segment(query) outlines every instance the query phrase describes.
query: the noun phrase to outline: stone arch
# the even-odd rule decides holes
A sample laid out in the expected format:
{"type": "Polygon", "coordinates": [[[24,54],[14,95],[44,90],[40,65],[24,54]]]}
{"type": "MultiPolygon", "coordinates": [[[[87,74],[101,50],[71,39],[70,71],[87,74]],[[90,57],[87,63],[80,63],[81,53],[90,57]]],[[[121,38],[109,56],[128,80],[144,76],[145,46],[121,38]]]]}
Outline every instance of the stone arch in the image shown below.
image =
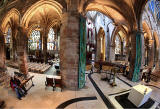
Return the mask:
{"type": "Polygon", "coordinates": [[[3,18],[1,26],[3,34],[4,33],[5,33],[8,26],[10,26],[13,30],[14,27],[19,25],[21,17],[21,14],[20,13],[17,9],[13,8],[9,11],[8,11],[4,18],[3,18]]]}
{"type": "Polygon", "coordinates": [[[6,47],[10,48],[10,53],[13,60],[14,62],[16,59],[16,41],[17,33],[17,29],[20,23],[21,15],[19,11],[20,10],[15,9],[17,8],[12,8],[12,9],[8,11],[4,17],[3,17],[1,26],[2,30],[3,34],[4,32],[4,38],[7,33],[9,28],[11,28],[11,43],[12,41],[11,45],[8,46],[10,47],[6,46],[6,47]]]}
{"type": "Polygon", "coordinates": [[[150,44],[154,39],[152,36],[151,28],[149,26],[146,21],[143,21],[142,24],[143,29],[144,33],[144,53],[143,57],[144,55],[145,65],[147,65],[151,67],[153,66],[154,54],[153,56],[154,49],[153,51],[154,46],[153,46],[154,43],[151,44],[153,45],[150,44]]]}
{"type": "MultiPolygon", "coordinates": [[[[122,27],[124,26],[116,26],[113,31],[111,37],[111,45],[114,46],[115,46],[115,40],[116,36],[120,30],[121,31],[126,35],[126,41],[128,45],[128,42],[129,38],[127,36],[128,32],[122,27]]],[[[121,40],[122,42],[122,39],[121,40]]]]}
{"type": "MultiPolygon", "coordinates": [[[[110,51],[110,55],[111,59],[109,60],[114,61],[115,61],[115,40],[117,36],[119,33],[120,32],[122,32],[125,36],[124,35],[126,43],[126,48],[127,54],[129,51],[128,50],[129,46],[128,48],[129,44],[129,40],[128,33],[129,35],[128,30],[128,28],[126,26],[122,25],[118,25],[117,27],[116,25],[112,33],[111,38],[110,51]],[[114,53],[114,57],[113,55],[114,53]]],[[[122,43],[123,41],[122,37],[121,36],[120,39],[122,43]]],[[[127,61],[128,54],[126,55],[126,59],[127,61]]],[[[121,45],[121,49],[123,53],[123,49],[121,45]]]]}
{"type": "Polygon", "coordinates": [[[107,1],[102,2],[98,1],[95,2],[94,0],[84,0],[86,1],[82,1],[80,7],[80,12],[84,13],[84,15],[86,11],[88,11],[93,10],[98,11],[109,17],[111,18],[109,19],[112,19],[115,23],[123,25],[122,24],[126,25],[129,28],[134,25],[136,21],[136,17],[133,10],[132,9],[131,7],[130,9],[130,5],[129,5],[122,0],[119,5],[118,2],[114,1],[114,0],[109,2],[107,1]],[[124,5],[125,8],[120,8],[124,5]],[[127,8],[127,13],[126,11],[127,8]],[[133,17],[128,17],[131,16],[133,17]],[[126,13],[123,13],[124,12],[126,13]]]}
{"type": "Polygon", "coordinates": [[[23,16],[21,21],[21,25],[27,28],[28,28],[28,24],[30,20],[34,15],[37,11],[38,9],[43,8],[43,6],[47,5],[48,6],[52,8],[58,15],[59,19],[63,18],[62,17],[62,9],[63,9],[62,5],[55,1],[50,0],[44,1],[45,0],[41,0],[37,2],[30,7],[28,9],[23,16]]]}
{"type": "Polygon", "coordinates": [[[105,33],[103,28],[101,27],[100,27],[97,37],[97,48],[96,53],[97,51],[97,58],[96,59],[98,60],[105,61],[105,49],[106,51],[105,46],[105,33]]]}
{"type": "Polygon", "coordinates": [[[147,23],[145,22],[147,21],[143,21],[142,24],[143,29],[148,35],[149,40],[150,40],[154,39],[152,37],[151,29],[147,23]]]}

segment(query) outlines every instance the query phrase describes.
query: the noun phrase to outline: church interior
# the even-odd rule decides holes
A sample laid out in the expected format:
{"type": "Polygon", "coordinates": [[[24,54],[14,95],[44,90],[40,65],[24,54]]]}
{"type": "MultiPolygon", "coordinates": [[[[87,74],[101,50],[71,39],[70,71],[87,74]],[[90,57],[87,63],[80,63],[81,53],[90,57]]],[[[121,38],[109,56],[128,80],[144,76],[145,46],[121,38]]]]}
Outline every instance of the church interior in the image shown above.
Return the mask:
{"type": "Polygon", "coordinates": [[[123,109],[127,108],[138,109],[160,109],[160,0],[0,0],[0,109],[51,109],[123,109]]]}

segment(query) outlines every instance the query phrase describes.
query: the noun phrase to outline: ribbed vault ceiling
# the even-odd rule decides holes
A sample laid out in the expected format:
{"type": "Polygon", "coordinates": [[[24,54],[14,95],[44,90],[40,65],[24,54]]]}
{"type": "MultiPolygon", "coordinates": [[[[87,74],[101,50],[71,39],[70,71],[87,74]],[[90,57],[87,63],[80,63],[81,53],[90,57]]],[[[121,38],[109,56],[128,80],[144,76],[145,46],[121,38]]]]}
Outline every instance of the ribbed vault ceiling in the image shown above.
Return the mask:
{"type": "Polygon", "coordinates": [[[104,14],[114,21],[115,23],[120,24],[126,25],[127,27],[131,27],[131,26],[135,27],[137,26],[136,23],[137,19],[139,19],[141,15],[141,11],[145,5],[144,4],[148,1],[146,0],[84,0],[83,3],[84,4],[85,4],[83,8],[84,9],[79,9],[81,10],[85,10],[86,12],[89,11],[93,10],[98,11],[104,14]]]}

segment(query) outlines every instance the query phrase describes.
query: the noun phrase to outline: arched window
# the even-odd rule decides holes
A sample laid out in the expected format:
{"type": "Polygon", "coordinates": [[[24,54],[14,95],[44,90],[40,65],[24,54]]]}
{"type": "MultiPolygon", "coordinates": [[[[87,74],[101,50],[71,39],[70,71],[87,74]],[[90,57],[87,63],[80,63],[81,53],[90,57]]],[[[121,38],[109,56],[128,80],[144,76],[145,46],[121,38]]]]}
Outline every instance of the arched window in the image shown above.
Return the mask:
{"type": "Polygon", "coordinates": [[[55,34],[53,28],[50,28],[48,35],[47,44],[47,50],[54,50],[55,42],[55,34]]]}
{"type": "Polygon", "coordinates": [[[10,44],[11,42],[11,31],[12,33],[11,28],[9,28],[6,35],[5,40],[5,41],[6,44],[10,44]]]}
{"type": "Polygon", "coordinates": [[[40,34],[40,31],[34,30],[33,30],[31,34],[28,42],[29,44],[28,45],[30,50],[37,50],[41,48],[40,34]]]}
{"type": "Polygon", "coordinates": [[[117,36],[116,35],[115,44],[115,54],[120,54],[121,52],[121,42],[119,37],[117,36]]]}

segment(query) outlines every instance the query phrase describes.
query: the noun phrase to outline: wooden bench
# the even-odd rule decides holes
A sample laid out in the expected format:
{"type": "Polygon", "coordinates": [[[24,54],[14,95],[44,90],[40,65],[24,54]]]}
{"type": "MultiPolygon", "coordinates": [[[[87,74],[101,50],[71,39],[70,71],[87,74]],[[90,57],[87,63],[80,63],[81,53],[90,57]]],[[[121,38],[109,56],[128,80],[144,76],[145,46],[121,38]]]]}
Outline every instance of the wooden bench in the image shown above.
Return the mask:
{"type": "Polygon", "coordinates": [[[32,76],[22,81],[22,84],[21,82],[20,87],[25,86],[27,82],[31,81],[32,82],[31,86],[26,90],[28,91],[33,85],[34,87],[34,84],[32,80],[32,78],[35,76],[32,76]]]}

